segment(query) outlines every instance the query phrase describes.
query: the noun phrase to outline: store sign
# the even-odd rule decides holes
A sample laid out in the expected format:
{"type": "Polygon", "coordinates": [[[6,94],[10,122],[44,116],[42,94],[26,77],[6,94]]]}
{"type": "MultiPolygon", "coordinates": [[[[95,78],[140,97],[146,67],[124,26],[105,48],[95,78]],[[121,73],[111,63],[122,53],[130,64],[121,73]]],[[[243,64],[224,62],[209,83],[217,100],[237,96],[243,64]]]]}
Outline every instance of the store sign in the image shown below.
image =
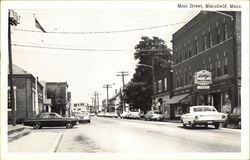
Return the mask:
{"type": "Polygon", "coordinates": [[[197,89],[210,89],[210,86],[197,86],[197,89]]]}
{"type": "Polygon", "coordinates": [[[210,72],[206,70],[202,70],[200,71],[195,73],[194,76],[194,80],[195,84],[197,84],[201,86],[206,85],[212,84],[212,76],[211,72],[210,72]]]}

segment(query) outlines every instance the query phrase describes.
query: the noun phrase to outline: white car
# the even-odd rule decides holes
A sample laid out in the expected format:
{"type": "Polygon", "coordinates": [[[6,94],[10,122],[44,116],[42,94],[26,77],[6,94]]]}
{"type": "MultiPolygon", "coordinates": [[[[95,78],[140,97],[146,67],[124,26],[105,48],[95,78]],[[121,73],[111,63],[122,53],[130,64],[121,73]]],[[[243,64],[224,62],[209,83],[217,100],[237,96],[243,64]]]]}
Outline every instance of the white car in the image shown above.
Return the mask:
{"type": "Polygon", "coordinates": [[[140,117],[140,113],[138,112],[134,112],[130,111],[128,115],[128,118],[135,119],[139,119],[140,117]]]}
{"type": "Polygon", "coordinates": [[[213,106],[190,106],[189,109],[188,113],[182,115],[181,118],[181,122],[183,123],[183,127],[186,127],[186,125],[190,125],[193,129],[195,126],[196,125],[205,125],[205,127],[208,127],[208,125],[214,125],[216,129],[218,129],[220,125],[220,123],[224,123],[227,117],[227,115],[219,112],[217,112],[216,108],[213,106]]]}
{"type": "Polygon", "coordinates": [[[129,112],[124,111],[122,112],[124,113],[120,114],[120,118],[128,118],[129,114],[129,112]]]}
{"type": "Polygon", "coordinates": [[[157,110],[150,110],[152,111],[148,111],[147,114],[144,115],[146,121],[149,120],[155,120],[160,121],[164,120],[164,116],[161,111],[157,110]]]}

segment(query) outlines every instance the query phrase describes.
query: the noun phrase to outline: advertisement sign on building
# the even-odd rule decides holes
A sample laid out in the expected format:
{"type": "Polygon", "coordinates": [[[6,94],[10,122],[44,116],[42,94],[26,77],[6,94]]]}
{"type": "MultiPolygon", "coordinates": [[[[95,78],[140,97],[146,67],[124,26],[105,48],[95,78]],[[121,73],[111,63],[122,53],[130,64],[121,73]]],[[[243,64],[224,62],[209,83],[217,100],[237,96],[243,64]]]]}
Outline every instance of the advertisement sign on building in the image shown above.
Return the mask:
{"type": "Polygon", "coordinates": [[[199,72],[194,73],[194,80],[195,84],[202,86],[203,86],[207,85],[212,84],[212,76],[211,72],[210,72],[206,70],[200,70],[202,71],[197,71],[199,72]]]}

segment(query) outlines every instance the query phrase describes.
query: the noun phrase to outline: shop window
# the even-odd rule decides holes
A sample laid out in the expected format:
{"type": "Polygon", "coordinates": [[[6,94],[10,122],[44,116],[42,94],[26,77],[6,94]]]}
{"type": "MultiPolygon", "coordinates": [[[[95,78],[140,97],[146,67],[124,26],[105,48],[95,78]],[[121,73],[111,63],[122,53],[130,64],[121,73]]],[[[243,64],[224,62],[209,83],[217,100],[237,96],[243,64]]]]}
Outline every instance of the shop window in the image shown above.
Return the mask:
{"type": "Polygon", "coordinates": [[[159,80],[158,83],[158,92],[162,92],[162,80],[159,80]]]}

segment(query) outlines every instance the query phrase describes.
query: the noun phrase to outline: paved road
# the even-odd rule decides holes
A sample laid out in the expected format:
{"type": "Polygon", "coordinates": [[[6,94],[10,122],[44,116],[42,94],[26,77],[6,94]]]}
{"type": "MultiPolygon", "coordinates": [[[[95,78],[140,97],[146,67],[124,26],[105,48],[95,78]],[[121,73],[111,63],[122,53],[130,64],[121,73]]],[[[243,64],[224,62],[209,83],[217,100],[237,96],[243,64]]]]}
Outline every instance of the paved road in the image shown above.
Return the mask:
{"type": "Polygon", "coordinates": [[[56,152],[76,152],[99,153],[126,153],[130,152],[134,153],[143,152],[169,153],[174,152],[240,152],[240,148],[241,130],[224,128],[216,129],[212,126],[208,128],[198,127],[194,129],[188,128],[183,128],[181,123],[157,122],[109,118],[93,117],[91,123],[79,124],[72,129],[56,128],[44,128],[38,132],[49,131],[56,131],[60,130],[63,132],[63,136],[56,152]]]}

